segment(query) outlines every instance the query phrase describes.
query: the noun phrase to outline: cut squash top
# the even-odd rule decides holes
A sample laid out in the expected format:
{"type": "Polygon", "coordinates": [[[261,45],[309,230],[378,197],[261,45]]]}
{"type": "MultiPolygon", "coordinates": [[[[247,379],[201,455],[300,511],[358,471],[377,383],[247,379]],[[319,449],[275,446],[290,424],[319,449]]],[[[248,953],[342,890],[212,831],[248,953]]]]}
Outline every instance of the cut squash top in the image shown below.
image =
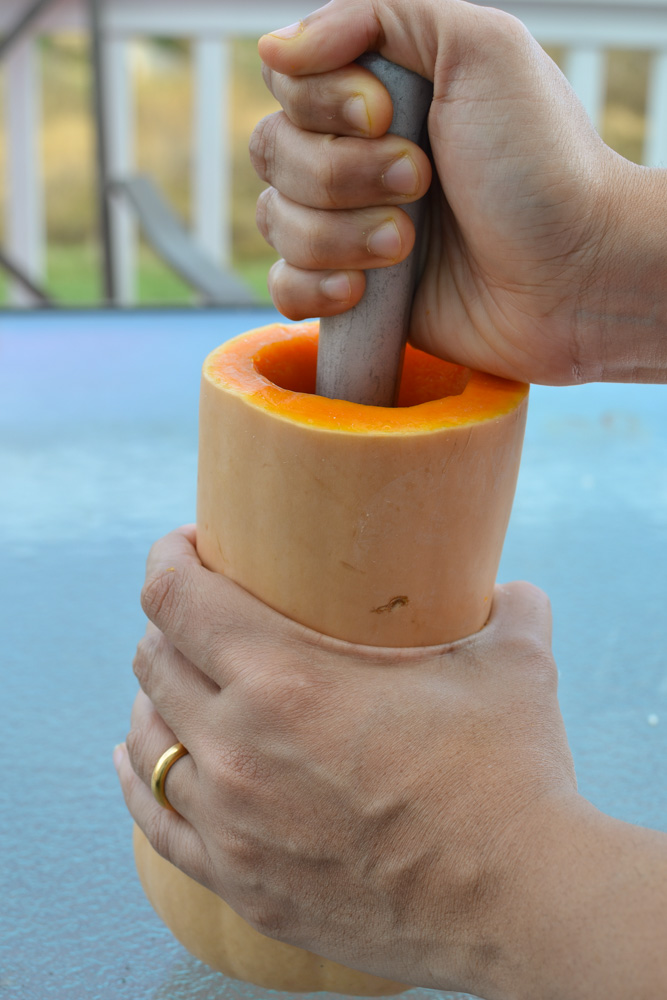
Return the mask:
{"type": "Polygon", "coordinates": [[[502,417],[517,408],[528,394],[528,384],[508,380],[443,361],[407,345],[397,407],[377,407],[328,398],[315,394],[318,322],[293,324],[274,323],[243,334],[216,348],[207,358],[203,367],[204,379],[241,398],[248,404],[272,413],[276,416],[322,429],[349,433],[382,434],[411,434],[464,426],[502,417]]]}

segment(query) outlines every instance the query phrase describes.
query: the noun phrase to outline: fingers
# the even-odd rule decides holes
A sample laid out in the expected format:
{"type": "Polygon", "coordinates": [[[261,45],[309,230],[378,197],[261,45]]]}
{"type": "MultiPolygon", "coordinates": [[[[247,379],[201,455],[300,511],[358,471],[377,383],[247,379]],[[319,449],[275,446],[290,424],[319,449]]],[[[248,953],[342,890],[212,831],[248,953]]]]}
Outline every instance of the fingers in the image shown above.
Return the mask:
{"type": "MultiPolygon", "coordinates": [[[[186,658],[176,647],[171,644],[153,624],[149,623],[144,637],[139,642],[133,663],[133,668],[142,690],[159,713],[158,718],[166,724],[190,750],[194,755],[201,735],[202,721],[211,702],[220,691],[220,687],[186,658]]],[[[139,698],[134,706],[143,704],[139,698]]]]}
{"type": "Polygon", "coordinates": [[[262,71],[267,87],[283,108],[288,118],[299,128],[312,132],[354,136],[375,137],[383,135],[389,128],[393,113],[391,100],[384,86],[367,70],[355,65],[347,66],[330,73],[301,77],[293,77],[275,71],[264,64],[262,71]]]}
{"type": "Polygon", "coordinates": [[[219,687],[225,687],[234,676],[235,653],[242,649],[245,654],[258,654],[262,645],[270,646],[284,636],[290,637],[296,627],[281,615],[267,607],[222,575],[208,571],[201,564],[193,544],[194,536],[191,527],[172,532],[154,544],[148,557],[146,578],[141,597],[144,612],[162,634],[185,658],[219,687]],[[256,641],[249,650],[249,637],[257,637],[256,641]]]}
{"type": "Polygon", "coordinates": [[[227,592],[232,588],[224,578],[207,570],[202,566],[194,546],[194,539],[190,529],[177,529],[155,543],[149,553],[146,570],[146,579],[140,596],[144,612],[157,628],[186,658],[218,684],[218,662],[216,638],[221,638],[226,618],[224,613],[231,595],[227,592]]]}
{"type": "MultiPolygon", "coordinates": [[[[265,118],[254,131],[250,145],[251,160],[259,176],[271,186],[257,200],[257,226],[266,240],[282,257],[269,276],[269,288],[276,307],[289,319],[336,315],[358,304],[366,287],[362,270],[395,265],[407,257],[414,245],[414,228],[408,216],[393,207],[420,199],[428,190],[433,176],[429,158],[417,145],[387,133],[393,112],[389,95],[373,74],[349,61],[371,46],[371,34],[379,28],[369,6],[366,35],[362,30],[358,51],[350,51],[350,59],[329,66],[315,59],[309,72],[291,59],[274,61],[268,58],[263,71],[266,83],[285,111],[265,118]]],[[[331,3],[306,21],[316,27],[305,48],[317,48],[322,26],[317,27],[321,13],[328,19],[328,30],[347,32],[357,15],[344,4],[331,3]]],[[[296,25],[287,36],[303,35],[303,25],[296,25]]],[[[268,38],[268,53],[274,43],[268,38]]]]}
{"type": "MultiPolygon", "coordinates": [[[[121,745],[114,751],[114,761],[127,807],[139,827],[143,830],[154,849],[163,857],[195,879],[203,883],[211,866],[210,857],[201,838],[193,826],[180,813],[163,808],[158,804],[149,787],[135,772],[126,747],[121,745]]],[[[168,795],[178,797],[173,786],[177,783],[172,779],[178,774],[177,769],[187,761],[187,756],[177,761],[168,774],[168,795]]]]}
{"type": "Polygon", "coordinates": [[[413,248],[415,237],[414,226],[408,216],[398,208],[384,207],[353,211],[326,212],[304,207],[286,198],[272,187],[260,195],[257,206],[257,222],[260,232],[273,248],[294,267],[319,270],[336,269],[363,269],[389,266],[403,260],[413,248]]]}
{"type": "MultiPolygon", "coordinates": [[[[164,752],[178,742],[182,742],[190,750],[189,745],[166,724],[147,695],[141,690],[135,699],[131,719],[131,729],[126,739],[125,746],[133,771],[150,792],[153,771],[159,759],[164,752]]],[[[181,816],[190,819],[197,810],[198,802],[195,758],[189,753],[170,766],[165,782],[165,793],[170,804],[181,816]]]]}
{"type": "MultiPolygon", "coordinates": [[[[286,197],[302,205],[323,209],[345,209],[407,203],[422,197],[429,188],[432,174],[429,158],[418,146],[397,136],[385,135],[370,142],[365,139],[305,131],[295,125],[286,114],[279,112],[263,119],[254,130],[250,143],[250,154],[253,165],[260,178],[279,190],[286,197]]],[[[329,133],[336,133],[336,121],[329,121],[329,133]]]]}
{"type": "Polygon", "coordinates": [[[273,265],[268,274],[268,288],[276,308],[285,316],[292,320],[301,320],[313,316],[325,316],[336,315],[351,308],[359,302],[365,290],[365,277],[363,271],[310,271],[290,266],[285,260],[280,260],[273,265]]]}

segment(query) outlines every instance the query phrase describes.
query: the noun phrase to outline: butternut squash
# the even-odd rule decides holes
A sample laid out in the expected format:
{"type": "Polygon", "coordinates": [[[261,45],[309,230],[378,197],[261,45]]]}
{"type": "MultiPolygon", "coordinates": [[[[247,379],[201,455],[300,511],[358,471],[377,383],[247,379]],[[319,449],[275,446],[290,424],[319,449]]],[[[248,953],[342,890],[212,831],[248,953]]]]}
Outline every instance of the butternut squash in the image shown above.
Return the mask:
{"type": "MultiPolygon", "coordinates": [[[[358,643],[388,646],[427,645],[450,642],[479,630],[486,622],[517,479],[527,406],[528,386],[446,363],[408,346],[397,408],[372,407],[315,396],[317,323],[263,327],[221,345],[204,362],[201,393],[197,534],[198,551],[205,566],[228,576],[276,610],[320,632],[358,643]]],[[[201,960],[231,976],[274,989],[373,995],[393,994],[407,987],[358,972],[258,934],[218,898],[160,858],[137,829],[134,848],[140,877],[150,902],[178,939],[201,960]]]]}

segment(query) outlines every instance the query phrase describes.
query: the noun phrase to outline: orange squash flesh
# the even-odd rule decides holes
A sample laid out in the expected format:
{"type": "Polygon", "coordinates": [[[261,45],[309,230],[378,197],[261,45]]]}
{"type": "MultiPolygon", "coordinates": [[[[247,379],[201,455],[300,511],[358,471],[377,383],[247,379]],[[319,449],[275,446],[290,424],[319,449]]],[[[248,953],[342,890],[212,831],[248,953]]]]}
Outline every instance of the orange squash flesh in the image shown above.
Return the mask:
{"type": "MultiPolygon", "coordinates": [[[[270,325],[223,344],[205,360],[202,377],[196,547],[205,566],[226,575],[283,614],[322,633],[357,643],[396,647],[447,643],[478,631],[486,621],[516,484],[527,408],[528,386],[449,364],[407,347],[398,407],[371,407],[314,395],[318,324],[270,325]]],[[[342,966],[259,935],[220,899],[158,857],[139,830],[135,831],[135,853],[142,884],[156,911],[191,952],[218,970],[264,987],[294,991],[326,990],[357,995],[387,995],[407,988],[342,966]]]]}
{"type": "Polygon", "coordinates": [[[446,362],[407,345],[397,407],[369,406],[315,395],[318,323],[309,322],[287,325],[273,324],[250,332],[227,342],[211,353],[204,363],[203,378],[220,388],[240,396],[249,404],[294,422],[351,434],[423,434],[438,429],[466,426],[505,415],[516,407],[527,396],[527,386],[446,362]]]}

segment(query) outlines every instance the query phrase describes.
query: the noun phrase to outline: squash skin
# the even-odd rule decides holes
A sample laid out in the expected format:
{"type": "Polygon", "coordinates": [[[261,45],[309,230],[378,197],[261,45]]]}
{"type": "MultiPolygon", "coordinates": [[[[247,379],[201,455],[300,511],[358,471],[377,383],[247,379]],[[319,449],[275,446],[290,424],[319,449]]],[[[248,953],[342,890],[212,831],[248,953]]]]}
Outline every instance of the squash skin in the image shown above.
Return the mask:
{"type": "MultiPolygon", "coordinates": [[[[397,429],[378,409],[337,402],[344,415],[339,426],[312,413],[302,393],[270,387],[266,396],[218,375],[226,351],[235,349],[226,343],[207,357],[202,375],[196,545],[204,566],[226,575],[282,614],[320,632],[356,643],[395,647],[446,644],[478,631],[486,622],[516,485],[527,409],[527,387],[498,380],[498,400],[482,418],[441,419],[432,404],[412,407],[407,424],[397,429]],[[377,421],[377,429],[357,430],[352,406],[363,420],[377,421]]],[[[377,996],[397,993],[410,987],[361,973],[257,933],[222,900],[159,857],[138,828],[135,832],[135,857],[142,886],[157,913],[189,951],[218,971],[263,987],[298,992],[325,990],[344,994],[377,996]]],[[[314,324],[276,325],[245,335],[251,344],[283,340],[313,331],[314,324]]],[[[466,388],[456,406],[465,414],[466,388]]]]}

